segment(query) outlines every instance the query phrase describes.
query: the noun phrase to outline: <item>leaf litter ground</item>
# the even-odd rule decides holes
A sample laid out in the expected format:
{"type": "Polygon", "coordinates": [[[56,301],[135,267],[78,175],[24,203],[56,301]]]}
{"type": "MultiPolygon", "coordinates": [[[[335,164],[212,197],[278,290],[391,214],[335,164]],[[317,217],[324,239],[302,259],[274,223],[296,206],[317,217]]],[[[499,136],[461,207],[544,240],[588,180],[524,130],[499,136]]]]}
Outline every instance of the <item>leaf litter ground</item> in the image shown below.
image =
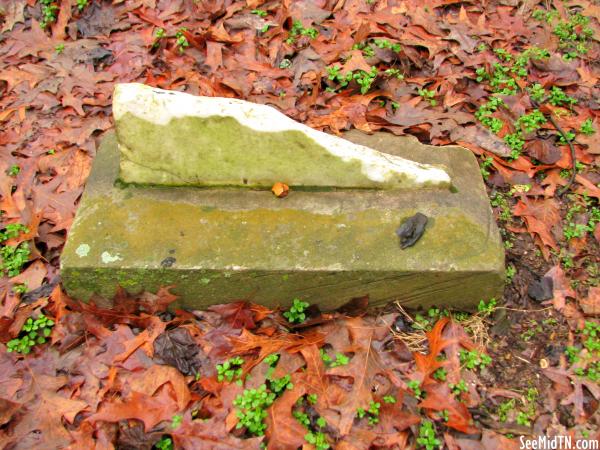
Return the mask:
{"type": "Polygon", "coordinates": [[[384,0],[265,2],[259,0],[194,2],[154,0],[87,1],[18,0],[1,4],[0,141],[1,278],[0,285],[0,448],[319,448],[519,448],[518,436],[569,435],[575,439],[598,438],[599,365],[600,233],[598,153],[598,6],[591,1],[402,1],[384,0]],[[416,314],[392,305],[384,310],[365,312],[366,299],[359,299],[341,312],[324,314],[310,308],[306,322],[291,325],[281,313],[242,301],[201,312],[165,311],[174,298],[167,287],[134,298],[119,293],[117,311],[73,302],[60,289],[59,257],[101,135],[112,126],[110,108],[114,83],[132,81],[203,95],[235,97],[272,105],[297,120],[332,133],[352,128],[414,135],[424,142],[438,145],[460,143],[477,154],[506,246],[507,282],[504,299],[485,299],[475,316],[436,308],[416,314]],[[16,339],[28,354],[14,352],[16,339]]]}

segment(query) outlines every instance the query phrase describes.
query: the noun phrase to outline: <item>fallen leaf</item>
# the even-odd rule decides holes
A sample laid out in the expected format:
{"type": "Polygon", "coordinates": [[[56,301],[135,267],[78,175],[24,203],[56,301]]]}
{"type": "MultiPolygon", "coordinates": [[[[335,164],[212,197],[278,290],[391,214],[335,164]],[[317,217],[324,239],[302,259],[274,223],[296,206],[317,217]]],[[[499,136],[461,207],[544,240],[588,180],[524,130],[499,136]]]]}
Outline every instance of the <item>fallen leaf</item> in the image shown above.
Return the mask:
{"type": "Polygon", "coordinates": [[[125,351],[115,357],[115,361],[121,362],[126,360],[130,356],[139,348],[143,348],[148,356],[152,357],[154,349],[153,344],[155,339],[161,334],[162,334],[166,327],[166,323],[162,321],[159,317],[151,316],[149,319],[150,323],[147,328],[132,339],[122,343],[125,347],[125,351]]]}
{"type": "Polygon", "coordinates": [[[267,416],[265,422],[267,425],[266,434],[268,441],[267,449],[276,450],[295,450],[304,445],[305,441],[304,437],[306,430],[292,414],[292,409],[295,405],[298,399],[306,393],[306,385],[302,384],[298,384],[298,374],[292,374],[291,381],[295,387],[293,390],[286,390],[281,397],[274,402],[267,411],[267,416]]]}
{"type": "Polygon", "coordinates": [[[2,10],[3,22],[2,28],[0,30],[1,33],[11,31],[16,23],[22,23],[25,21],[24,14],[24,9],[26,5],[26,0],[12,0],[7,2],[3,2],[2,10]]]}
{"type": "Polygon", "coordinates": [[[600,314],[600,287],[595,286],[589,288],[587,297],[579,300],[579,303],[583,311],[586,315],[595,316],[600,314]]]}
{"type": "Polygon", "coordinates": [[[185,375],[194,375],[199,372],[200,367],[203,361],[207,359],[201,349],[193,339],[188,329],[181,327],[166,331],[157,337],[154,343],[154,357],[155,361],[172,366],[176,368],[185,375]],[[202,352],[202,357],[198,354],[202,352]]]}
{"type": "Polygon", "coordinates": [[[528,141],[525,147],[528,154],[532,157],[545,164],[554,164],[561,158],[562,154],[560,149],[553,144],[550,140],[538,139],[533,139],[535,140],[528,141]]]}
{"type": "Polygon", "coordinates": [[[554,232],[559,233],[555,230],[560,224],[560,216],[558,204],[554,198],[537,200],[526,197],[522,197],[517,203],[513,210],[513,215],[523,217],[527,226],[528,231],[539,236],[544,244],[554,249],[558,248],[556,240],[554,236],[554,232]]]}
{"type": "Polygon", "coordinates": [[[153,365],[147,371],[129,375],[125,381],[131,390],[137,393],[145,395],[149,397],[153,396],[160,387],[167,383],[171,384],[177,402],[177,406],[179,410],[183,411],[189,402],[191,397],[187,384],[182,374],[174,367],[162,365],[153,365]]]}
{"type": "Polygon", "coordinates": [[[286,197],[287,196],[289,192],[289,188],[286,184],[279,182],[278,182],[273,185],[272,189],[271,189],[274,195],[280,198],[286,197]]]}
{"type": "Polygon", "coordinates": [[[243,301],[239,301],[226,304],[210,306],[207,310],[215,312],[222,316],[223,320],[233,328],[238,329],[242,328],[247,329],[255,329],[257,325],[256,324],[255,312],[253,309],[253,305],[248,302],[243,301]]]}
{"type": "Polygon", "coordinates": [[[117,422],[121,420],[134,419],[143,421],[146,433],[159,423],[163,421],[171,421],[174,414],[176,414],[179,410],[177,403],[168,389],[161,389],[158,395],[154,396],[145,395],[134,391],[129,397],[121,400],[117,399],[110,402],[103,402],[98,412],[89,416],[86,420],[92,423],[100,421],[113,422],[117,422]]]}
{"type": "Polygon", "coordinates": [[[39,373],[32,385],[32,389],[27,396],[23,397],[26,407],[21,413],[21,417],[13,431],[12,435],[18,440],[30,434],[32,430],[37,430],[35,437],[36,448],[58,449],[68,446],[71,442],[71,438],[63,422],[63,418],[72,424],[76,415],[87,407],[86,402],[72,398],[68,392],[58,393],[57,391],[68,382],[66,377],[62,376],[53,377],[39,373]]]}
{"type": "Polygon", "coordinates": [[[566,277],[564,272],[560,265],[556,265],[549,270],[544,276],[552,279],[553,289],[553,296],[552,303],[557,310],[562,310],[565,306],[567,297],[576,298],[576,292],[571,288],[569,280],[566,277]]]}
{"type": "Polygon", "coordinates": [[[446,410],[449,418],[446,425],[464,433],[474,433],[478,431],[474,426],[473,421],[470,413],[465,404],[457,400],[446,383],[432,383],[423,388],[426,393],[425,399],[420,402],[418,406],[427,409],[434,411],[441,411],[446,410]]]}
{"type": "Polygon", "coordinates": [[[474,126],[458,127],[453,129],[450,135],[451,139],[461,145],[471,143],[475,144],[488,151],[501,157],[507,157],[510,155],[511,151],[503,140],[496,135],[491,133],[486,129],[478,125],[474,126]]]}

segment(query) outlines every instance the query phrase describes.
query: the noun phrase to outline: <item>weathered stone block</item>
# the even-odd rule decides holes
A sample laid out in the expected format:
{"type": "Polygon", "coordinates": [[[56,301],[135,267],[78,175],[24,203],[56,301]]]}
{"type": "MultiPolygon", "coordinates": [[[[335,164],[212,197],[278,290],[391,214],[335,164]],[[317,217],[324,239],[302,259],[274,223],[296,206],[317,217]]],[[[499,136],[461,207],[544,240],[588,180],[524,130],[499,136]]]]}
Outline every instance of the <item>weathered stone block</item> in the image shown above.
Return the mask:
{"type": "Polygon", "coordinates": [[[180,298],[175,307],[203,308],[211,304],[243,299],[286,307],[296,297],[318,304],[325,310],[337,307],[354,297],[369,295],[373,305],[397,300],[407,307],[445,305],[468,309],[474,307],[480,299],[500,295],[503,287],[504,251],[474,155],[464,148],[423,146],[413,138],[402,138],[383,133],[373,135],[351,132],[343,136],[352,142],[423,163],[445,166],[456,190],[429,188],[414,190],[334,190],[319,192],[293,190],[285,199],[275,198],[269,191],[232,188],[162,187],[118,187],[115,183],[119,174],[119,153],[114,135],[108,134],[102,143],[61,259],[63,282],[69,294],[86,300],[94,293],[111,298],[119,284],[131,293],[146,289],[154,292],[161,286],[172,284],[180,298]],[[401,251],[395,231],[402,220],[420,211],[430,218],[424,236],[412,247],[401,251]]]}

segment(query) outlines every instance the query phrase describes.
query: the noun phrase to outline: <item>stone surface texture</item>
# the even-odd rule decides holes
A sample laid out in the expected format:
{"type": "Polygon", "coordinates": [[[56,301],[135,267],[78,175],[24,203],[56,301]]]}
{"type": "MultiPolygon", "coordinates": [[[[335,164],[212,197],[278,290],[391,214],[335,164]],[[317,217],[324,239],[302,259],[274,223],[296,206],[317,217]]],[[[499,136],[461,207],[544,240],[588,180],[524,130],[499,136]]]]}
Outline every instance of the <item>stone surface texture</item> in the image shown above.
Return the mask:
{"type": "Polygon", "coordinates": [[[371,149],[310,128],[289,118],[272,107],[236,99],[212,97],[200,97],[180,92],[163,90],[136,83],[116,85],[113,102],[113,109],[120,150],[120,179],[126,183],[179,186],[237,186],[270,188],[275,182],[282,182],[292,187],[314,188],[319,187],[378,188],[395,189],[428,186],[450,187],[451,180],[443,168],[425,165],[371,149]]]}
{"type": "Polygon", "coordinates": [[[61,259],[63,282],[69,294],[84,300],[95,294],[111,298],[119,285],[133,293],[146,289],[155,292],[160,286],[174,285],[173,292],[180,296],[174,307],[203,308],[211,304],[243,299],[273,306],[287,306],[296,298],[319,304],[323,310],[335,309],[352,298],[369,295],[372,306],[396,300],[407,307],[445,305],[471,310],[482,299],[500,295],[504,284],[504,252],[475,157],[465,148],[424,146],[415,139],[383,133],[368,135],[353,130],[344,136],[352,142],[420,162],[444,166],[452,178],[456,192],[438,188],[411,190],[336,190],[317,192],[292,190],[286,198],[276,198],[270,191],[232,188],[161,187],[120,186],[116,181],[119,173],[119,153],[114,134],[108,133],[102,143],[61,259]],[[403,220],[419,211],[430,218],[424,235],[413,247],[401,250],[395,231],[403,220]]]}

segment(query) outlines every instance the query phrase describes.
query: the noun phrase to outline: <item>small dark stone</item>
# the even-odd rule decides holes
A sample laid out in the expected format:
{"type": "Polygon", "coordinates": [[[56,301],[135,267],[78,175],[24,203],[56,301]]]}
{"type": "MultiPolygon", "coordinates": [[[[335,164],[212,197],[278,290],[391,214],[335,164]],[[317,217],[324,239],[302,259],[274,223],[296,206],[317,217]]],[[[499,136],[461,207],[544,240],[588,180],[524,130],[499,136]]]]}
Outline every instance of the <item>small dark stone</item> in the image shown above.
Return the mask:
{"type": "Polygon", "coordinates": [[[170,256],[161,261],[161,266],[165,268],[171,267],[176,262],[176,258],[170,256]]]}
{"type": "Polygon", "coordinates": [[[402,332],[406,331],[410,328],[405,319],[401,314],[399,314],[394,321],[392,328],[395,332],[402,332]]]}
{"type": "Polygon", "coordinates": [[[540,280],[534,280],[529,284],[527,294],[533,299],[538,302],[540,302],[554,298],[553,297],[553,280],[549,277],[544,277],[540,280]]]}
{"type": "Polygon", "coordinates": [[[427,216],[421,213],[416,213],[415,215],[408,218],[397,228],[396,233],[400,240],[400,247],[403,249],[413,246],[421,237],[424,233],[428,220],[427,216]]]}

